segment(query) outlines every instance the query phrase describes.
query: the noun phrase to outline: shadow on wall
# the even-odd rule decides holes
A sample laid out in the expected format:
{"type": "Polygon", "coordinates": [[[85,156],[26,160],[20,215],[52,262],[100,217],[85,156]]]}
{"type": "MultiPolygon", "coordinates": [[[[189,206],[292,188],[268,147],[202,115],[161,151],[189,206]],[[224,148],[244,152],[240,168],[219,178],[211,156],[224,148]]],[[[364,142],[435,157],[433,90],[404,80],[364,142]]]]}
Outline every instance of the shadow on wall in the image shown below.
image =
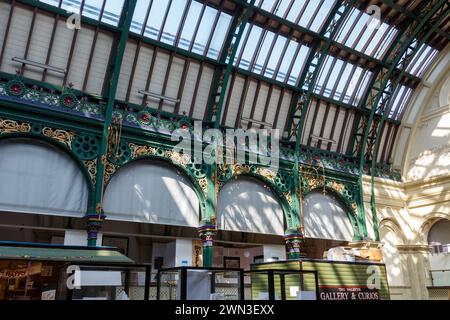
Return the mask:
{"type": "Polygon", "coordinates": [[[218,196],[218,217],[217,217],[219,228],[223,230],[271,234],[284,235],[284,213],[278,199],[269,187],[258,180],[250,177],[240,177],[239,179],[231,181],[224,185],[218,196]]]}
{"type": "Polygon", "coordinates": [[[60,149],[49,143],[37,139],[27,138],[9,138],[0,140],[0,210],[18,212],[56,215],[76,217],[84,217],[87,207],[89,193],[86,179],[77,163],[67,154],[60,149]]]}
{"type": "Polygon", "coordinates": [[[305,233],[307,237],[314,238],[329,239],[351,241],[353,240],[353,228],[344,205],[337,199],[331,195],[316,191],[309,194],[305,197],[303,204],[304,219],[305,233]]]}
{"type": "Polygon", "coordinates": [[[406,176],[410,180],[417,180],[431,177],[450,173],[450,112],[448,108],[450,104],[450,76],[444,82],[438,89],[434,97],[426,108],[424,115],[421,116],[417,130],[411,146],[411,157],[409,160],[409,169],[406,176]],[[437,113],[436,110],[443,111],[437,113]]]}
{"type": "Polygon", "coordinates": [[[198,227],[200,218],[200,206],[198,197],[189,179],[174,167],[156,160],[139,160],[125,166],[115,173],[105,190],[104,209],[108,219],[139,222],[198,227]]]}

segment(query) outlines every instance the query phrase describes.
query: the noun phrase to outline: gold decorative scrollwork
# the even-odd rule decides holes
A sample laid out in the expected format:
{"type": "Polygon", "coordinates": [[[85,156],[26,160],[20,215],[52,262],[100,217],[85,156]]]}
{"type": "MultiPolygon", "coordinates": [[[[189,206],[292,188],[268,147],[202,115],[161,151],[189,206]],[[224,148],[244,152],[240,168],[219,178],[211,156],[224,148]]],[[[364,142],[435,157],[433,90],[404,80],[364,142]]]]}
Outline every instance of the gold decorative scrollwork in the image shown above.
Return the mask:
{"type": "Polygon", "coordinates": [[[57,129],[53,129],[48,127],[44,127],[42,131],[43,135],[49,138],[52,138],[64,144],[70,149],[71,149],[71,145],[73,137],[76,135],[74,132],[70,132],[63,130],[57,129]]]}
{"type": "Polygon", "coordinates": [[[104,168],[104,184],[106,185],[109,181],[111,177],[115,172],[117,170],[118,166],[113,164],[108,161],[105,167],[104,168]]]}
{"type": "Polygon", "coordinates": [[[285,197],[287,201],[290,206],[292,205],[292,200],[291,193],[289,192],[285,192],[284,194],[284,198],[285,197]]]}
{"type": "Polygon", "coordinates": [[[312,190],[320,187],[321,185],[322,187],[322,181],[321,181],[318,179],[314,177],[311,177],[311,178],[306,181],[308,181],[309,189],[312,190]]]}
{"type": "Polygon", "coordinates": [[[275,177],[276,177],[277,173],[272,170],[265,168],[258,168],[258,173],[263,177],[271,181],[274,181],[275,177]]]}
{"type": "Polygon", "coordinates": [[[198,180],[200,186],[202,190],[206,195],[207,191],[207,181],[206,177],[204,177],[198,180]]]}
{"type": "Polygon", "coordinates": [[[96,181],[97,167],[97,159],[93,159],[95,160],[91,160],[83,161],[85,166],[87,169],[93,183],[95,186],[96,181]]]}
{"type": "Polygon", "coordinates": [[[188,163],[189,163],[191,158],[190,155],[186,154],[181,154],[181,153],[170,150],[167,150],[164,155],[165,155],[165,157],[169,159],[173,162],[177,164],[181,165],[184,167],[186,167],[188,163]]]}
{"type": "Polygon", "coordinates": [[[155,147],[146,146],[138,145],[131,143],[129,145],[131,149],[132,153],[132,158],[135,158],[150,155],[155,155],[157,150],[155,147]]]}
{"type": "Polygon", "coordinates": [[[232,166],[233,174],[233,175],[237,175],[246,174],[250,172],[250,166],[246,165],[235,164],[232,166]]]}
{"type": "Polygon", "coordinates": [[[330,181],[328,185],[329,187],[339,193],[342,193],[344,191],[345,187],[342,183],[334,182],[336,181],[330,181]]]}
{"type": "Polygon", "coordinates": [[[19,132],[23,133],[28,132],[31,130],[31,125],[27,123],[23,122],[20,123],[16,121],[12,120],[7,120],[0,118],[0,133],[14,133],[19,132]]]}

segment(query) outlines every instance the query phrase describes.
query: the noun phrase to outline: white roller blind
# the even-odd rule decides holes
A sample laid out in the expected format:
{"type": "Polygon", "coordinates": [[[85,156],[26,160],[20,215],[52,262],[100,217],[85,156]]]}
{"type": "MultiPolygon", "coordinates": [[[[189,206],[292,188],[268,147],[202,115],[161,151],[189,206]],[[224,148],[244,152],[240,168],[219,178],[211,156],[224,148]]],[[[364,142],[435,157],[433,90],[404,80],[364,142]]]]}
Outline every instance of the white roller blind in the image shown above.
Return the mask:
{"type": "Polygon", "coordinates": [[[115,220],[129,221],[197,227],[199,226],[199,200],[189,180],[173,168],[154,161],[143,160],[125,166],[114,175],[106,189],[104,199],[104,209],[108,219],[115,220]]]}
{"type": "Polygon", "coordinates": [[[317,192],[313,192],[305,197],[303,204],[304,220],[305,233],[306,237],[315,238],[352,241],[353,237],[353,229],[344,207],[333,197],[317,192]]]}
{"type": "Polygon", "coordinates": [[[76,162],[61,150],[50,144],[29,139],[9,139],[0,141],[0,210],[7,211],[57,215],[79,217],[83,217],[87,211],[88,191],[86,180],[76,162]]]}
{"type": "Polygon", "coordinates": [[[223,230],[270,234],[284,235],[283,210],[277,199],[271,190],[253,179],[240,179],[227,183],[219,193],[218,202],[218,216],[219,228],[223,230]]]}

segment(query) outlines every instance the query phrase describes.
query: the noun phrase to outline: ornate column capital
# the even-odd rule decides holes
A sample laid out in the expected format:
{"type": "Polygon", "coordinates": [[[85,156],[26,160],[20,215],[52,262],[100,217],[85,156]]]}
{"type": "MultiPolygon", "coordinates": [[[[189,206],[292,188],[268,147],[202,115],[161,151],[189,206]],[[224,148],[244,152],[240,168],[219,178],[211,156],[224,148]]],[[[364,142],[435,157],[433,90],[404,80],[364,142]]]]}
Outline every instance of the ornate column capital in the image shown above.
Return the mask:
{"type": "Polygon", "coordinates": [[[299,259],[302,250],[302,246],[304,242],[304,236],[300,229],[296,230],[289,230],[287,231],[285,236],[284,237],[286,244],[287,251],[288,255],[288,259],[299,259]]]}
{"type": "Polygon", "coordinates": [[[86,222],[87,238],[88,246],[96,246],[97,238],[98,238],[98,234],[101,228],[102,222],[105,220],[106,216],[102,214],[92,213],[94,214],[88,214],[85,216],[86,222]]]}
{"type": "Polygon", "coordinates": [[[206,222],[203,226],[199,227],[198,230],[200,237],[202,241],[203,253],[203,266],[206,267],[211,267],[213,262],[213,247],[215,236],[217,233],[217,226],[214,224],[210,222],[206,222]]]}
{"type": "Polygon", "coordinates": [[[212,246],[215,238],[215,236],[217,233],[217,228],[216,224],[208,223],[198,228],[199,235],[203,242],[203,246],[212,246]]]}

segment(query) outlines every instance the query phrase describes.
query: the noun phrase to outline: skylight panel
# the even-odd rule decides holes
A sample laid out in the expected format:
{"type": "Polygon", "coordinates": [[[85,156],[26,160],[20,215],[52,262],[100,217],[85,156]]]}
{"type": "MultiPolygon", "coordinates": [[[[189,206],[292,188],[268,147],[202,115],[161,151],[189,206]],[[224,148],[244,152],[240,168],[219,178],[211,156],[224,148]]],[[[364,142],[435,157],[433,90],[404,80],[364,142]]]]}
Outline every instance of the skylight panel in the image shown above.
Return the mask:
{"type": "Polygon", "coordinates": [[[288,74],[289,69],[295,57],[295,54],[297,49],[299,45],[298,43],[294,41],[290,41],[285,53],[277,75],[276,80],[284,82],[285,81],[288,74]]]}
{"type": "Polygon", "coordinates": [[[81,7],[82,5],[82,15],[91,19],[115,26],[119,23],[124,3],[124,0],[86,0],[83,2],[80,0],[41,0],[39,1],[65,10],[71,13],[80,13],[81,7]]]}
{"type": "Polygon", "coordinates": [[[256,4],[258,6],[263,10],[267,11],[273,14],[298,24],[303,27],[308,28],[315,32],[319,32],[322,25],[330,13],[332,8],[336,1],[334,0],[293,0],[263,0],[256,4]]]}
{"type": "Polygon", "coordinates": [[[203,14],[201,22],[199,26],[195,40],[195,44],[192,51],[199,54],[203,55],[210,35],[213,31],[215,20],[218,11],[210,7],[206,7],[203,14]]]}
{"type": "Polygon", "coordinates": [[[314,91],[319,94],[322,90],[323,87],[326,87],[326,79],[330,70],[331,70],[334,59],[330,56],[327,56],[325,63],[321,69],[320,72],[314,91]]]}
{"type": "Polygon", "coordinates": [[[218,59],[224,44],[233,17],[229,14],[222,12],[217,9],[194,0],[138,0],[136,9],[133,18],[130,31],[161,42],[214,59],[218,59]]]}
{"type": "Polygon", "coordinates": [[[292,70],[289,76],[288,80],[288,84],[292,85],[296,85],[301,72],[305,64],[310,48],[302,45],[298,53],[295,61],[292,67],[292,70]]]}
{"type": "Polygon", "coordinates": [[[214,28],[215,30],[208,51],[207,56],[213,59],[217,59],[220,53],[230,26],[232,20],[231,16],[222,12],[220,16],[219,20],[217,24],[214,28]]]}
{"type": "Polygon", "coordinates": [[[296,22],[296,21],[300,14],[303,8],[307,2],[307,0],[295,0],[297,1],[293,1],[292,7],[290,9],[286,17],[286,19],[292,22],[296,22]]]}
{"type": "Polygon", "coordinates": [[[178,46],[183,49],[188,50],[192,44],[194,35],[196,30],[196,26],[202,12],[202,5],[196,1],[192,1],[190,5],[188,13],[186,19],[181,35],[178,46]]]}
{"type": "Polygon", "coordinates": [[[431,47],[426,44],[422,44],[419,49],[411,59],[406,71],[415,76],[421,77],[427,69],[431,64],[435,57],[437,56],[438,52],[437,50],[431,47]]]}
{"type": "Polygon", "coordinates": [[[320,71],[314,90],[315,93],[328,97],[334,100],[339,101],[356,106],[367,89],[372,72],[352,64],[340,59],[335,58],[331,56],[327,56],[324,64],[320,71]]]}
{"type": "Polygon", "coordinates": [[[394,95],[390,102],[389,111],[388,117],[392,119],[398,119],[400,118],[413,90],[410,88],[403,85],[400,85],[396,90],[394,95]]]}
{"type": "Polygon", "coordinates": [[[109,0],[105,2],[105,5],[103,10],[103,14],[101,20],[102,22],[117,26],[120,19],[120,18],[124,3],[124,0],[109,0]]]}
{"type": "Polygon", "coordinates": [[[268,31],[264,31],[262,35],[263,39],[262,38],[262,43],[260,48],[255,48],[254,52],[257,54],[257,57],[255,65],[253,67],[252,71],[260,74],[263,68],[268,55],[270,55],[270,50],[273,40],[274,42],[275,34],[272,32],[268,31]]]}
{"type": "MultiPolygon", "coordinates": [[[[262,28],[255,26],[253,26],[250,32],[250,34],[244,48],[243,47],[243,52],[239,63],[239,67],[243,69],[248,70],[250,66],[250,65],[253,55],[257,49],[258,40],[260,37],[262,33],[262,28]]],[[[268,54],[267,51],[266,54],[268,54]]]]}
{"type": "Polygon", "coordinates": [[[370,15],[355,8],[347,18],[340,30],[336,41],[343,44],[358,51],[376,58],[382,57],[387,49],[392,43],[397,32],[396,29],[383,22],[381,24],[377,24],[370,15]]]}
{"type": "Polygon", "coordinates": [[[143,27],[146,22],[147,13],[149,5],[151,0],[138,0],[136,6],[131,25],[130,30],[132,32],[141,34],[143,30],[143,27]]]}
{"type": "Polygon", "coordinates": [[[265,68],[264,75],[267,77],[271,77],[274,75],[275,69],[280,59],[282,53],[282,49],[283,49],[287,40],[288,39],[282,36],[278,36],[276,40],[275,44],[273,47],[274,49],[269,56],[269,58],[266,69],[265,68]]]}
{"type": "MultiPolygon", "coordinates": [[[[319,10],[315,15],[313,22],[310,27],[310,29],[314,31],[319,32],[322,26],[330,13],[333,6],[335,2],[335,0],[322,0],[319,5],[320,5],[319,10]]],[[[318,1],[314,1],[315,3],[319,3],[318,1]]]]}
{"type": "Polygon", "coordinates": [[[180,21],[182,20],[187,0],[177,0],[172,2],[169,9],[166,20],[162,27],[163,29],[161,37],[161,41],[169,44],[174,45],[176,40],[176,36],[180,27],[180,21]]]}
{"type": "Polygon", "coordinates": [[[157,1],[153,1],[152,4],[149,16],[147,20],[146,32],[145,35],[153,39],[158,39],[161,33],[162,24],[165,16],[165,13],[168,8],[169,0],[159,0],[157,1]]]}

